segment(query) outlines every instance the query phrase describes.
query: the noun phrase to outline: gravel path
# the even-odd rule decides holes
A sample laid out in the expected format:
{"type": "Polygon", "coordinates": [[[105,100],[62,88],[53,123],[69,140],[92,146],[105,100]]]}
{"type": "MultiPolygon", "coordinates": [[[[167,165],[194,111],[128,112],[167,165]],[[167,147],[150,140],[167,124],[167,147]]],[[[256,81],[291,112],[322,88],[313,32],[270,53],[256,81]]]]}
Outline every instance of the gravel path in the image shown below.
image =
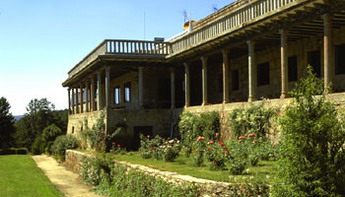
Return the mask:
{"type": "Polygon", "coordinates": [[[95,192],[90,191],[90,187],[81,183],[78,177],[78,174],[72,172],[68,170],[64,167],[58,164],[55,159],[52,158],[45,155],[40,155],[36,156],[32,156],[33,160],[35,161],[37,165],[57,188],[64,193],[66,197],[103,197],[94,193],[95,192]]]}

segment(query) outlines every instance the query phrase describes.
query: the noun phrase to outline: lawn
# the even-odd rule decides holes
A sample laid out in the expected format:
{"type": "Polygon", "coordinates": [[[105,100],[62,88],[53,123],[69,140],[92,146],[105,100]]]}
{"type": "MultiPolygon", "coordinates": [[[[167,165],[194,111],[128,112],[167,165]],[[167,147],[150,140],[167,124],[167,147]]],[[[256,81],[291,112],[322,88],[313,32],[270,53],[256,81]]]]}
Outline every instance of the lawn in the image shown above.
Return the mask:
{"type": "Polygon", "coordinates": [[[63,196],[52,184],[49,180],[37,166],[30,156],[26,155],[7,155],[5,156],[0,156],[0,196],[3,197],[50,197],[63,196]]]}
{"type": "Polygon", "coordinates": [[[151,159],[142,159],[138,152],[130,152],[123,155],[119,154],[115,155],[115,160],[122,161],[126,161],[131,163],[140,164],[156,169],[167,171],[176,172],[180,174],[193,176],[194,177],[207,179],[211,180],[228,182],[235,183],[243,182],[256,183],[262,183],[262,182],[270,184],[273,183],[273,179],[276,174],[276,166],[277,162],[271,161],[260,161],[256,167],[249,167],[249,173],[242,175],[230,175],[228,171],[225,170],[221,171],[211,171],[208,166],[197,167],[193,166],[193,162],[191,158],[187,158],[183,156],[178,157],[174,162],[167,162],[159,160],[151,159]]]}

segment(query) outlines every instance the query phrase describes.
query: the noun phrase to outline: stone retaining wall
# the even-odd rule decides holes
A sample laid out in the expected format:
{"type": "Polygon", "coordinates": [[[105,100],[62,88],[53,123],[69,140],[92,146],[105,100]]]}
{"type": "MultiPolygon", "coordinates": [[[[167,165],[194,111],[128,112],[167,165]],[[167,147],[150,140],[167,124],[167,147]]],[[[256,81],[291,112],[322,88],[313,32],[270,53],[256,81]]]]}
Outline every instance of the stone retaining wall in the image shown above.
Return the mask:
{"type": "MultiPolygon", "coordinates": [[[[263,196],[268,196],[269,186],[265,185],[252,184],[242,183],[233,183],[219,182],[205,179],[197,178],[190,176],[186,175],[182,175],[175,172],[162,171],[150,168],[142,165],[121,161],[113,161],[117,164],[125,166],[128,169],[135,169],[145,173],[152,176],[161,178],[169,183],[182,185],[194,183],[199,186],[202,196],[225,196],[223,197],[231,196],[235,193],[239,196],[253,196],[252,193],[254,191],[263,193],[263,196]]],[[[80,171],[81,162],[82,158],[87,157],[93,157],[91,155],[74,150],[66,150],[66,158],[65,165],[73,170],[74,172],[79,173],[80,171]]]]}

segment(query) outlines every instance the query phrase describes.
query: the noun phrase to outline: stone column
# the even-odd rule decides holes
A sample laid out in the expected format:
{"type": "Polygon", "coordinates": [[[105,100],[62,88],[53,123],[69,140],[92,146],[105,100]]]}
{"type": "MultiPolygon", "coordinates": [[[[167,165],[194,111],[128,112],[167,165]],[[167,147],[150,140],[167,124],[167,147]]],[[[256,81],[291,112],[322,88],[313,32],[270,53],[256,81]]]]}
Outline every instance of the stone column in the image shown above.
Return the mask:
{"type": "Polygon", "coordinates": [[[333,76],[334,70],[333,72],[332,58],[334,57],[333,53],[332,44],[333,39],[332,36],[332,15],[328,13],[323,15],[324,23],[324,69],[324,85],[325,89],[330,85],[331,85],[333,80],[333,76]]]}
{"type": "Polygon", "coordinates": [[[171,85],[170,83],[171,87],[170,87],[171,89],[171,109],[174,109],[175,107],[175,68],[170,68],[170,73],[171,85]]]}
{"type": "Polygon", "coordinates": [[[84,101],[83,95],[84,93],[82,83],[80,83],[80,113],[83,113],[84,111],[84,104],[83,99],[84,101]]]}
{"type": "Polygon", "coordinates": [[[222,66],[223,72],[223,103],[228,103],[229,101],[229,66],[228,55],[228,51],[226,50],[222,50],[223,58],[223,62],[222,66]]]}
{"type": "Polygon", "coordinates": [[[288,32],[286,29],[282,29],[280,30],[281,40],[281,94],[280,98],[286,98],[288,93],[288,32]]]}
{"type": "Polygon", "coordinates": [[[247,41],[248,49],[248,88],[249,90],[248,101],[251,102],[255,100],[256,100],[257,79],[257,71],[255,57],[255,42],[250,40],[247,41]]]}
{"type": "Polygon", "coordinates": [[[91,99],[90,97],[91,104],[90,106],[91,110],[89,111],[94,111],[95,109],[95,83],[94,76],[92,76],[91,79],[90,95],[91,99]]]}
{"type": "Polygon", "coordinates": [[[76,114],[79,113],[79,93],[78,88],[75,88],[75,112],[76,114]]]}
{"type": "Polygon", "coordinates": [[[103,101],[102,88],[101,72],[102,71],[98,71],[97,74],[97,110],[101,110],[103,106],[102,101],[103,101]]]}
{"type": "Polygon", "coordinates": [[[89,98],[89,82],[87,79],[85,82],[85,101],[86,99],[85,104],[86,104],[85,107],[85,112],[89,112],[90,111],[89,106],[90,101],[89,103],[90,99],[89,98]]]}
{"type": "Polygon", "coordinates": [[[190,105],[190,69],[188,64],[186,63],[184,63],[185,71],[185,107],[189,107],[190,105]]]}
{"type": "Polygon", "coordinates": [[[71,108],[71,95],[70,88],[68,88],[68,112],[70,115],[72,111],[71,108]]]}
{"type": "Polygon", "coordinates": [[[71,88],[72,92],[71,105],[72,106],[71,111],[72,109],[72,114],[75,114],[75,97],[74,88],[73,87],[71,88]]]}
{"type": "Polygon", "coordinates": [[[105,97],[106,105],[106,106],[110,107],[111,103],[110,94],[110,67],[106,67],[105,74],[105,93],[106,99],[105,97]]]}
{"type": "Polygon", "coordinates": [[[202,65],[202,94],[203,100],[202,105],[207,105],[208,103],[208,86],[207,79],[208,81],[207,74],[207,59],[209,58],[205,57],[201,57],[202,65]]]}
{"type": "Polygon", "coordinates": [[[138,92],[139,98],[139,108],[143,108],[143,69],[144,69],[143,67],[139,67],[138,70],[138,82],[139,87],[138,91],[140,92],[138,92]]]}

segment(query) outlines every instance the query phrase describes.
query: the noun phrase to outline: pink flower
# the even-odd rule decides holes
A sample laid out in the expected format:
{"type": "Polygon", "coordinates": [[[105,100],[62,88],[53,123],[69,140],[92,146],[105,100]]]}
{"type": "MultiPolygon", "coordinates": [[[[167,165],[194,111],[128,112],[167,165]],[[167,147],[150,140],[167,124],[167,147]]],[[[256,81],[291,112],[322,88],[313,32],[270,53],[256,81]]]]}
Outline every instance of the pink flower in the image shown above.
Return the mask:
{"type": "Polygon", "coordinates": [[[113,142],[112,141],[112,145],[115,145],[117,143],[113,142]]]}
{"type": "Polygon", "coordinates": [[[249,136],[247,137],[253,137],[257,136],[253,133],[251,133],[247,135],[249,136]]]}
{"type": "Polygon", "coordinates": [[[207,143],[209,144],[214,144],[214,140],[213,142],[212,140],[207,143]]]}
{"type": "Polygon", "coordinates": [[[215,136],[217,136],[218,138],[219,134],[218,131],[217,133],[216,131],[215,136]]]}
{"type": "Polygon", "coordinates": [[[204,137],[200,136],[197,138],[197,141],[201,141],[205,139],[204,137]]]}
{"type": "Polygon", "coordinates": [[[245,138],[245,136],[241,136],[237,139],[242,140],[246,139],[245,138]]]}
{"type": "Polygon", "coordinates": [[[223,143],[218,143],[222,146],[225,146],[225,144],[223,143]]]}
{"type": "Polygon", "coordinates": [[[119,144],[116,146],[119,148],[122,146],[119,144]]]}

